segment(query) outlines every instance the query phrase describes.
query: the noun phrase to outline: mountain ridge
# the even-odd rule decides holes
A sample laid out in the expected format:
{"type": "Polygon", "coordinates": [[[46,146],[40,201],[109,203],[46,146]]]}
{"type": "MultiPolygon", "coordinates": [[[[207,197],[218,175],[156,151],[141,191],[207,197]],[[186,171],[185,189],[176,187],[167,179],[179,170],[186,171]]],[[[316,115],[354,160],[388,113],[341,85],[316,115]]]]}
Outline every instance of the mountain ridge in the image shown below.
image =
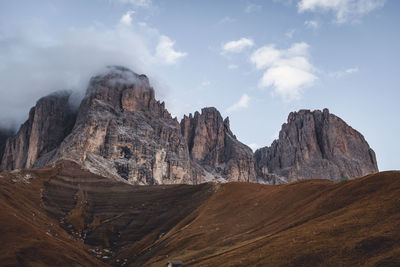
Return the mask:
{"type": "Polygon", "coordinates": [[[195,184],[213,181],[217,182],[242,181],[277,184],[295,180],[322,177],[333,180],[345,177],[350,178],[360,176],[378,171],[375,154],[362,135],[325,109],[321,111],[312,111],[302,110],[289,114],[288,122],[282,126],[280,137],[271,146],[260,149],[253,153],[249,147],[239,141],[230,129],[229,117],[224,119],[216,108],[210,107],[183,117],[180,123],[171,117],[164,103],[155,99],[155,92],[146,75],[139,75],[124,67],[111,65],[106,71],[91,78],[85,95],[76,113],[69,105],[70,93],[60,93],[41,98],[31,110],[29,118],[14,136],[8,137],[2,150],[1,169],[8,170],[23,168],[40,167],[57,162],[62,159],[71,160],[100,175],[121,179],[134,184],[173,184],[178,183],[195,184]],[[336,149],[337,144],[344,146],[344,149],[336,149]]]}

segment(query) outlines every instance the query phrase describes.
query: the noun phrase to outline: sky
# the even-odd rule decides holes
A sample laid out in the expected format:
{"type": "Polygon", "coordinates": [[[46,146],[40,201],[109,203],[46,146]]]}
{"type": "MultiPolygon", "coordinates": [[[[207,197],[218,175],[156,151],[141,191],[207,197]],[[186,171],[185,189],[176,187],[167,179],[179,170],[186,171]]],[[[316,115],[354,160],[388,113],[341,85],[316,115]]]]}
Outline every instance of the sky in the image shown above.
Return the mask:
{"type": "Polygon", "coordinates": [[[34,1],[0,0],[0,127],[18,127],[28,116],[29,110],[39,98],[57,90],[72,90],[74,98],[79,100],[85,92],[89,78],[108,65],[123,65],[138,73],[146,74],[155,90],[157,99],[165,102],[172,115],[179,117],[212,106],[216,107],[224,117],[229,116],[231,128],[238,139],[253,149],[270,145],[278,136],[279,130],[290,112],[302,109],[328,109],[362,134],[375,152],[380,170],[400,169],[398,153],[400,149],[400,110],[399,106],[400,92],[400,17],[400,0],[272,0],[268,1],[246,0],[220,0],[216,1],[174,0],[163,1],[151,0],[38,0],[34,1]]]}

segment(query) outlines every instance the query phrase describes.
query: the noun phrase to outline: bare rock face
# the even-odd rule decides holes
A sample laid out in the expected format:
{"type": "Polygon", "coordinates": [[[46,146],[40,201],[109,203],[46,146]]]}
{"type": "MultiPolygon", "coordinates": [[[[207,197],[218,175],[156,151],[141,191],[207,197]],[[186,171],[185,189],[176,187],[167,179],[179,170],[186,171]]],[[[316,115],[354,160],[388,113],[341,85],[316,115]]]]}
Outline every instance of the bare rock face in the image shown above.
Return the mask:
{"type": "Polygon", "coordinates": [[[196,184],[215,181],[223,182],[232,181],[244,181],[276,184],[311,178],[327,178],[332,180],[345,177],[354,177],[378,171],[374,152],[368,145],[363,136],[327,110],[317,111],[302,110],[290,114],[287,123],[283,125],[278,139],[271,146],[260,149],[253,154],[251,149],[237,140],[231,131],[228,117],[224,120],[216,108],[205,108],[193,115],[186,116],[179,122],[171,117],[164,104],[156,100],[154,91],[145,75],[139,75],[124,67],[113,66],[91,79],[84,98],[77,112],[72,111],[69,103],[70,93],[64,92],[50,95],[40,99],[30,111],[28,119],[14,136],[0,129],[0,170],[39,167],[65,160],[72,161],[94,173],[128,183],[144,185],[163,184],[196,184]]]}
{"type": "Polygon", "coordinates": [[[304,110],[290,113],[288,119],[287,123],[283,124],[282,128],[279,134],[279,139],[274,141],[270,147],[265,147],[260,149],[255,152],[258,174],[271,183],[282,183],[305,179],[318,178],[324,178],[332,180],[345,177],[350,178],[378,172],[377,164],[374,151],[369,146],[361,134],[346,124],[343,120],[336,116],[329,113],[328,109],[324,109],[322,112],[318,110],[314,111],[304,110]]]}
{"type": "Polygon", "coordinates": [[[8,138],[6,142],[2,159],[0,169],[7,170],[22,168],[29,168],[33,166],[37,159],[54,150],[70,132],[75,121],[75,114],[71,109],[69,103],[70,92],[62,91],[46,96],[37,101],[36,106],[30,110],[28,119],[20,128],[16,135],[8,138]]]}
{"type": "MultiPolygon", "coordinates": [[[[237,140],[230,130],[229,119],[223,120],[217,109],[211,107],[202,109],[201,114],[197,111],[194,115],[184,116],[181,122],[181,128],[182,134],[185,138],[192,161],[201,166],[214,177],[229,181],[255,181],[256,179],[254,158],[251,149],[237,140]]],[[[203,179],[207,180],[207,175],[203,175],[203,179]]]]}
{"type": "Polygon", "coordinates": [[[8,170],[18,168],[40,167],[62,160],[69,160],[79,164],[94,173],[135,184],[196,184],[211,181],[256,181],[255,162],[251,149],[239,142],[229,129],[229,119],[223,120],[219,112],[214,108],[205,108],[200,115],[197,111],[194,117],[185,117],[180,124],[167,111],[163,102],[155,101],[155,93],[146,75],[139,75],[124,67],[114,66],[108,68],[104,73],[96,76],[91,79],[85,96],[80,105],[76,116],[69,111],[68,102],[69,94],[52,95],[39,100],[30,113],[29,118],[21,127],[16,135],[7,139],[1,167],[8,170]]]}
{"type": "Polygon", "coordinates": [[[162,102],[156,101],[154,91],[145,75],[139,75],[123,67],[109,67],[106,72],[91,79],[86,95],[81,104],[76,122],[71,134],[64,140],[53,157],[49,160],[37,164],[42,165],[62,159],[67,159],[77,162],[95,173],[110,177],[122,178],[133,184],[160,184],[195,183],[192,178],[189,155],[185,141],[180,131],[180,124],[172,118],[162,102]]]}
{"type": "MultiPolygon", "coordinates": [[[[13,132],[11,129],[5,128],[0,127],[0,166],[1,164],[1,160],[3,156],[7,140],[9,137],[13,136],[14,133],[13,132]]],[[[1,170],[1,165],[0,167],[0,172],[1,170]]]]}

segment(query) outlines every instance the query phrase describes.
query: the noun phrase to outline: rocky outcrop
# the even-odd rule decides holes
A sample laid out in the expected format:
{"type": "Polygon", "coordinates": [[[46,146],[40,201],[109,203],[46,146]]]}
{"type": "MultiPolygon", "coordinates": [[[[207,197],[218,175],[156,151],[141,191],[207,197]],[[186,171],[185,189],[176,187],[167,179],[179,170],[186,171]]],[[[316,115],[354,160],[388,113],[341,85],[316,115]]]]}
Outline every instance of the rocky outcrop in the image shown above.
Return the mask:
{"type": "Polygon", "coordinates": [[[48,159],[38,162],[38,166],[47,164],[62,159],[67,159],[77,162],[95,173],[110,177],[121,178],[133,184],[161,184],[194,183],[191,173],[189,155],[185,141],[180,131],[179,123],[173,119],[162,102],[156,101],[154,91],[145,75],[139,75],[123,67],[109,67],[105,73],[92,78],[85,96],[80,106],[76,123],[70,135],[62,142],[55,155],[48,159]]]}
{"type": "Polygon", "coordinates": [[[37,159],[57,148],[65,137],[69,134],[75,121],[75,114],[71,109],[69,103],[70,92],[58,92],[42,98],[36,102],[36,106],[30,110],[28,119],[20,128],[16,135],[8,138],[5,145],[4,152],[1,163],[1,169],[5,170],[9,170],[21,168],[29,168],[33,166],[37,159]]]}
{"type": "Polygon", "coordinates": [[[13,132],[11,129],[5,128],[0,127],[0,172],[1,170],[1,160],[3,156],[6,144],[7,139],[12,136],[13,136],[14,133],[13,132]]]}
{"type": "Polygon", "coordinates": [[[363,136],[327,110],[317,111],[302,110],[290,114],[287,123],[283,125],[278,139],[271,146],[260,149],[254,154],[250,148],[238,141],[230,129],[228,117],[224,120],[218,110],[210,107],[185,117],[178,123],[166,109],[164,103],[155,99],[155,92],[145,75],[139,75],[124,67],[114,66],[91,79],[85,95],[77,111],[72,111],[69,103],[70,93],[64,92],[50,95],[39,100],[31,110],[28,119],[12,137],[0,130],[0,170],[39,167],[65,160],[73,161],[94,173],[132,184],[148,185],[159,184],[196,184],[215,181],[221,182],[236,181],[262,182],[276,184],[311,178],[327,178],[333,180],[339,178],[360,176],[378,171],[374,152],[368,145],[363,136]]]}
{"type": "Polygon", "coordinates": [[[270,147],[265,147],[260,149],[255,152],[258,174],[271,183],[281,183],[314,178],[324,178],[332,180],[345,177],[348,178],[355,177],[377,172],[378,170],[375,154],[361,134],[346,124],[343,120],[329,112],[327,108],[322,111],[316,110],[315,111],[305,110],[290,113],[288,119],[287,123],[283,124],[282,128],[279,134],[279,139],[274,141],[270,147]]]}
{"type": "Polygon", "coordinates": [[[62,160],[71,160],[85,167],[94,173],[136,184],[196,184],[211,181],[256,181],[254,158],[250,148],[239,142],[229,129],[229,119],[223,120],[219,112],[214,108],[203,109],[202,114],[196,113],[194,117],[185,117],[180,125],[167,111],[163,102],[155,100],[155,93],[146,75],[139,75],[124,67],[114,66],[91,79],[85,96],[81,103],[76,116],[72,116],[68,108],[69,94],[52,95],[39,100],[31,110],[29,118],[21,127],[16,135],[8,139],[1,167],[5,169],[40,167],[62,160]]]}
{"type": "Polygon", "coordinates": [[[211,175],[213,179],[218,178],[229,181],[256,181],[255,168],[254,170],[255,162],[251,149],[237,140],[230,130],[229,118],[223,119],[216,108],[202,108],[201,113],[197,112],[193,115],[186,116],[180,121],[182,134],[185,138],[191,158],[194,162],[204,167],[211,175]]]}

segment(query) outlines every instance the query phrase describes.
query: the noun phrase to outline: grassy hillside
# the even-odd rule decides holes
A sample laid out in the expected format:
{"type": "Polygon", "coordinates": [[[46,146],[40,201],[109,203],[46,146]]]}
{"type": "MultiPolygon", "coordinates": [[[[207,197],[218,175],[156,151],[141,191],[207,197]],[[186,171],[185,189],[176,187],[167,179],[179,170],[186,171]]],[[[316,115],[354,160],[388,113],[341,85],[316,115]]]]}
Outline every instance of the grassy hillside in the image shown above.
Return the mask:
{"type": "Polygon", "coordinates": [[[160,243],[163,248],[151,255],[148,264],[161,264],[167,258],[183,260],[187,265],[216,266],[353,266],[400,266],[400,172],[384,172],[336,184],[325,180],[309,180],[281,186],[270,186],[254,184],[232,183],[223,185],[207,202],[168,233],[160,243]]]}
{"type": "Polygon", "coordinates": [[[177,185],[169,186],[135,186],[91,174],[70,162],[62,162],[51,168],[17,171],[0,174],[0,242],[0,262],[0,266],[15,265],[38,266],[45,265],[124,266],[162,266],[169,260],[183,260],[186,266],[400,266],[400,172],[383,172],[347,181],[335,183],[325,180],[309,180],[286,185],[273,186],[247,183],[233,183],[218,185],[207,184],[198,186],[177,185]]]}

